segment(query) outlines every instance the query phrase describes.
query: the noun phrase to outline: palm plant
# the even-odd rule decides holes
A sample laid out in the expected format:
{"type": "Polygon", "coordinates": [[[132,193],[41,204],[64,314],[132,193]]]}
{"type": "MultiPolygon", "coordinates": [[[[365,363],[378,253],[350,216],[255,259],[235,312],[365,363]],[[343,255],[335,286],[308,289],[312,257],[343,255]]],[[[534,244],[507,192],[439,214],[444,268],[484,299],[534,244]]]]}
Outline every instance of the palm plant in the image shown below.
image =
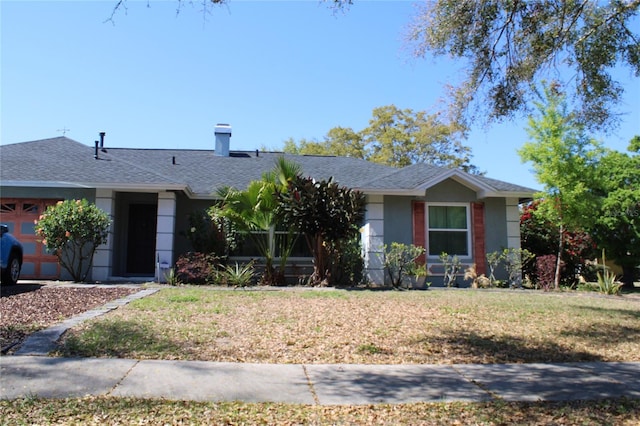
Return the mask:
{"type": "Polygon", "coordinates": [[[265,260],[265,274],[262,281],[267,284],[282,284],[284,267],[295,241],[293,232],[289,231],[286,237],[280,240],[281,247],[276,247],[274,241],[273,234],[280,221],[276,211],[277,203],[276,192],[286,190],[289,180],[301,173],[299,165],[280,157],[271,171],[264,173],[261,180],[251,182],[245,190],[238,190],[228,187],[223,188],[218,191],[218,195],[223,199],[223,214],[235,224],[240,233],[250,238],[261,255],[265,260]],[[273,263],[278,253],[280,257],[279,274],[275,269],[273,263]]]}

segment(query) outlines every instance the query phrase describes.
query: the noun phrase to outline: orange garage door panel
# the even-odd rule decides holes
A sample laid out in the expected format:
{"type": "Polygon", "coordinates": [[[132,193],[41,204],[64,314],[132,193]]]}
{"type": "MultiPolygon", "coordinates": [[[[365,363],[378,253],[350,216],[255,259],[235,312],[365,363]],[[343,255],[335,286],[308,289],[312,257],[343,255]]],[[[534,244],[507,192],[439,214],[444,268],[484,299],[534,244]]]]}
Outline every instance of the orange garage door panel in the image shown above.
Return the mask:
{"type": "Polygon", "coordinates": [[[56,257],[48,252],[42,243],[37,241],[35,233],[35,222],[48,206],[54,204],[59,200],[43,199],[1,199],[0,204],[0,222],[8,225],[10,232],[23,244],[23,262],[21,274],[21,279],[55,279],[60,277],[60,267],[56,257]]]}

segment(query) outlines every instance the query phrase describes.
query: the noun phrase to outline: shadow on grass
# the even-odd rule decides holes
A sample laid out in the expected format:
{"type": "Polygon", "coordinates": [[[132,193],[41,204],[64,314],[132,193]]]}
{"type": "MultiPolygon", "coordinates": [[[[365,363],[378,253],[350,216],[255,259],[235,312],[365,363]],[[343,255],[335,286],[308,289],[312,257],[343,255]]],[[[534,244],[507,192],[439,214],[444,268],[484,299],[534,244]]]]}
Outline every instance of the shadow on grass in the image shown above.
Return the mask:
{"type": "Polygon", "coordinates": [[[637,342],[640,338],[640,326],[633,327],[615,324],[611,324],[595,323],[588,329],[581,328],[577,329],[568,328],[560,333],[562,336],[566,336],[578,338],[589,341],[594,346],[607,346],[630,342],[637,342]]]}
{"type": "Polygon", "coordinates": [[[0,297],[7,297],[30,292],[38,290],[45,286],[42,284],[17,284],[10,286],[4,285],[0,286],[0,297]]]}
{"type": "Polygon", "coordinates": [[[474,332],[445,331],[443,336],[432,336],[421,339],[416,339],[409,342],[410,345],[426,345],[431,350],[436,350],[442,353],[446,353],[449,358],[454,359],[458,363],[479,363],[484,364],[505,363],[591,362],[603,360],[597,354],[576,350],[572,348],[558,343],[550,339],[542,341],[532,341],[518,336],[484,336],[474,332]]]}
{"type": "Polygon", "coordinates": [[[582,305],[577,307],[577,308],[594,312],[603,314],[606,316],[628,316],[632,318],[640,319],[640,304],[637,310],[627,309],[614,308],[606,307],[607,308],[586,305],[582,305]]]}
{"type": "Polygon", "coordinates": [[[163,337],[161,332],[148,325],[132,320],[109,319],[92,323],[85,329],[78,331],[69,331],[63,338],[57,351],[57,356],[70,357],[103,357],[124,358],[133,357],[137,354],[153,354],[159,357],[163,355],[183,355],[185,351],[179,344],[163,337]]]}

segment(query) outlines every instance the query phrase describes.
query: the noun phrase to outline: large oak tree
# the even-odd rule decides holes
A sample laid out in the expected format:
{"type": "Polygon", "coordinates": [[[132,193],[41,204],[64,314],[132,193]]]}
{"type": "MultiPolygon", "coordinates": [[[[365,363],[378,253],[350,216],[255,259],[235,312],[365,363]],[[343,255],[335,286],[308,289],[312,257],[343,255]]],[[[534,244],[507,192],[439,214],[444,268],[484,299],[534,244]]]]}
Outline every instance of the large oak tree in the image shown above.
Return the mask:
{"type": "Polygon", "coordinates": [[[350,128],[336,127],[331,129],[322,141],[307,140],[303,139],[297,142],[292,139],[285,141],[284,152],[311,155],[337,155],[361,158],[377,163],[400,167],[418,163],[426,163],[440,166],[458,168],[470,173],[479,174],[478,168],[471,163],[471,149],[461,143],[466,134],[466,128],[460,125],[443,121],[438,114],[428,114],[423,111],[415,112],[411,109],[400,109],[393,105],[374,108],[368,127],[356,132],[350,128]]]}
{"type": "Polygon", "coordinates": [[[453,109],[459,114],[469,113],[473,116],[474,104],[482,115],[491,119],[509,118],[517,111],[526,110],[530,101],[535,99],[536,83],[543,79],[561,81],[564,90],[576,104],[577,120],[593,128],[608,128],[616,118],[615,109],[620,103],[624,88],[611,74],[615,67],[629,68],[635,77],[640,76],[640,27],[636,16],[640,7],[640,0],[611,0],[607,1],[575,0],[435,0],[424,2],[409,27],[409,37],[413,44],[415,56],[424,57],[428,55],[447,56],[466,65],[466,79],[453,89],[451,99],[453,109]]]}

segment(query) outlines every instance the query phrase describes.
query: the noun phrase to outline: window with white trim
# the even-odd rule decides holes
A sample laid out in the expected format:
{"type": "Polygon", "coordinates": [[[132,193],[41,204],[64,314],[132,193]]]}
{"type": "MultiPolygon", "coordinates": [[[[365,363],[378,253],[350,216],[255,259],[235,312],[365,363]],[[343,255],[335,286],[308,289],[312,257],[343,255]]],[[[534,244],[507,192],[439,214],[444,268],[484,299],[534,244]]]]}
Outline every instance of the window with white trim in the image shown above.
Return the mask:
{"type": "Polygon", "coordinates": [[[427,234],[428,256],[433,257],[437,257],[444,252],[450,255],[456,255],[459,257],[469,257],[471,254],[470,241],[470,223],[469,204],[449,203],[447,204],[431,203],[427,205],[426,213],[427,215],[427,234]]]}

